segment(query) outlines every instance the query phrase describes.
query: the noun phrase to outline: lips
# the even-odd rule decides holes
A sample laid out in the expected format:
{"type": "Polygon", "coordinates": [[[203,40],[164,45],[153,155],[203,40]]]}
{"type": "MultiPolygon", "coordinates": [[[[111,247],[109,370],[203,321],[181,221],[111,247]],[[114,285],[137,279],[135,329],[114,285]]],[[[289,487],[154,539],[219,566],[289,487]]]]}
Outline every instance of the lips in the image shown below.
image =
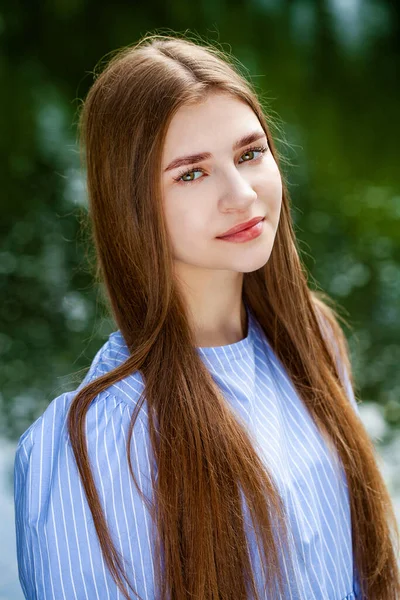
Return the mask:
{"type": "Polygon", "coordinates": [[[264,217],[256,217],[244,223],[235,226],[219,236],[216,236],[219,238],[234,234],[236,233],[252,227],[253,226],[264,219],[264,217]]]}

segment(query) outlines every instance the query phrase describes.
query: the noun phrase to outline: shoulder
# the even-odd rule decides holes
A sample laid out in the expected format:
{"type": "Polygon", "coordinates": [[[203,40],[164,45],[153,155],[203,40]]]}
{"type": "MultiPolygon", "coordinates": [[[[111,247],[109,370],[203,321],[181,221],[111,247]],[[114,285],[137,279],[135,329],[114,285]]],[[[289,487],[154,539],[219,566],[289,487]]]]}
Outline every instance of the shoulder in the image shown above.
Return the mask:
{"type": "MultiPolygon", "coordinates": [[[[128,359],[130,354],[124,339],[119,330],[112,333],[95,358],[92,365],[88,380],[84,380],[80,387],[93,380],[104,375],[116,368],[128,359]]],[[[123,379],[111,385],[107,390],[112,395],[116,398],[124,402],[133,409],[136,405],[145,387],[142,375],[138,370],[123,379]]]]}
{"type": "Polygon", "coordinates": [[[22,467],[28,463],[32,456],[33,449],[37,447],[37,440],[42,446],[45,441],[48,444],[50,440],[58,438],[66,412],[66,406],[68,403],[68,391],[53,399],[46,409],[23,433],[20,437],[17,444],[15,462],[15,468],[22,467]]]}
{"type": "MultiPolygon", "coordinates": [[[[90,510],[67,428],[67,413],[75,392],[66,392],[53,400],[47,409],[20,438],[15,452],[14,469],[15,514],[18,537],[34,533],[39,537],[43,534],[42,526],[50,518],[64,523],[64,536],[69,538],[72,533],[68,531],[68,523],[78,511],[82,520],[91,522],[90,510]]],[[[125,401],[106,391],[95,398],[88,410],[85,423],[85,440],[90,469],[96,489],[100,494],[100,500],[106,514],[113,515],[117,496],[129,494],[137,510],[142,510],[141,500],[130,483],[126,491],[123,483],[130,480],[128,461],[127,445],[133,410],[125,401]]],[[[139,411],[130,439],[130,459],[133,472],[138,479],[144,494],[150,493],[152,455],[147,424],[139,411]]],[[[55,522],[51,527],[58,528],[55,522]]]]}
{"type": "MultiPolygon", "coordinates": [[[[61,444],[69,444],[67,433],[67,419],[70,406],[77,394],[84,386],[117,367],[121,363],[130,355],[119,332],[113,332],[96,354],[84,379],[76,389],[64,392],[53,399],[42,414],[22,433],[17,444],[15,459],[15,468],[22,467],[27,464],[35,447],[33,460],[43,461],[47,458],[55,457],[61,444]]],[[[113,384],[95,396],[86,413],[86,430],[88,442],[96,437],[100,429],[104,432],[107,423],[110,427],[114,422],[129,423],[132,413],[144,390],[144,381],[140,372],[136,372],[113,384]]],[[[145,401],[138,415],[138,421],[144,425],[147,421],[147,410],[145,401]]]]}
{"type": "MultiPolygon", "coordinates": [[[[112,335],[97,353],[86,376],[77,389],[65,392],[53,399],[44,411],[19,438],[15,455],[14,474],[14,504],[18,566],[20,583],[27,598],[100,597],[97,588],[101,570],[102,559],[94,518],[78,467],[68,432],[68,413],[73,400],[82,387],[121,364],[126,354],[116,335],[112,335]]],[[[152,466],[156,467],[149,442],[146,412],[144,403],[135,420],[128,454],[127,442],[134,409],[144,386],[138,372],[96,394],[90,404],[85,417],[85,439],[90,470],[98,497],[111,532],[119,541],[125,555],[132,557],[135,572],[142,573],[142,552],[147,552],[148,561],[150,553],[148,544],[150,521],[148,509],[142,495],[151,497],[152,466]],[[140,549],[136,551],[131,548],[132,530],[140,549]],[[135,477],[141,491],[131,481],[131,472],[135,477]]],[[[103,570],[108,595],[115,597],[116,587],[103,570]]]]}
{"type": "MultiPolygon", "coordinates": [[[[118,367],[129,358],[129,350],[121,333],[119,330],[112,333],[104,344],[97,353],[86,376],[79,386],[77,392],[88,383],[108,373],[118,367]]],[[[143,378],[140,372],[136,371],[123,379],[113,384],[107,388],[108,394],[134,408],[144,390],[144,383],[143,378]]]]}

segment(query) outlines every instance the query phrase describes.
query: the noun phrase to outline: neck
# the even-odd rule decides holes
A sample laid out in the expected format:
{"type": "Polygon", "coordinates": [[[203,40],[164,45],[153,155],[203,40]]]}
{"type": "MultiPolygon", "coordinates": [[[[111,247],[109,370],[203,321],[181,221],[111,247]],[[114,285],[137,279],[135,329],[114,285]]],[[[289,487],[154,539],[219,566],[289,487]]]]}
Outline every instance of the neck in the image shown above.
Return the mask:
{"type": "Polygon", "coordinates": [[[179,263],[176,269],[177,278],[186,303],[196,342],[196,347],[208,347],[228,345],[238,342],[247,336],[248,327],[246,311],[242,296],[243,274],[229,271],[215,270],[205,270],[195,269],[191,266],[179,263]]]}

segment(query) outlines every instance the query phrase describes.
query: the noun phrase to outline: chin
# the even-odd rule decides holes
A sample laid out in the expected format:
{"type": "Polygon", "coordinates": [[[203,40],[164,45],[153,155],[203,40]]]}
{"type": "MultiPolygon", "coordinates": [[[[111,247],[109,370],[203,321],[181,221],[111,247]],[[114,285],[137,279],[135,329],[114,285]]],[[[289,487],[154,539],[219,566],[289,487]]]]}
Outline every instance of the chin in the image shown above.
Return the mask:
{"type": "MultiPolygon", "coordinates": [[[[267,247],[259,248],[248,249],[248,251],[239,252],[239,256],[235,257],[233,251],[231,251],[230,261],[230,267],[225,267],[233,270],[245,273],[255,271],[265,266],[271,255],[272,248],[269,243],[267,247]]],[[[238,244],[238,250],[240,251],[240,244],[238,244]]]]}
{"type": "Polygon", "coordinates": [[[236,260],[232,260],[232,256],[230,261],[224,261],[224,264],[214,267],[221,269],[231,271],[244,273],[248,273],[253,272],[265,266],[269,259],[272,252],[265,253],[265,251],[262,255],[258,254],[258,256],[251,257],[249,256],[243,256],[236,260]]]}
{"type": "Polygon", "coordinates": [[[240,270],[243,273],[250,273],[262,268],[266,265],[269,259],[270,255],[263,260],[261,261],[254,261],[251,263],[244,264],[240,270]]]}

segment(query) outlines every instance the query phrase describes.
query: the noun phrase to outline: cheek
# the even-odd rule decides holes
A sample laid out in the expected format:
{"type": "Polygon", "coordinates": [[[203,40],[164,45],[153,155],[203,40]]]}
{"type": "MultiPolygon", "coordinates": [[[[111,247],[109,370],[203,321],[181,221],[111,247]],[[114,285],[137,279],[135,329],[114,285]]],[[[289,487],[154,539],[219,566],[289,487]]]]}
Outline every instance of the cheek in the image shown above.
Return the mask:
{"type": "Polygon", "coordinates": [[[193,207],[182,206],[182,201],[166,205],[165,209],[165,213],[168,230],[175,248],[182,247],[192,246],[192,247],[200,245],[205,236],[206,227],[205,224],[205,216],[193,207]]]}
{"type": "Polygon", "coordinates": [[[270,209],[275,215],[278,220],[280,212],[282,203],[282,181],[280,172],[274,160],[271,168],[269,180],[267,195],[270,199],[270,209]]]}
{"type": "Polygon", "coordinates": [[[279,179],[277,183],[274,197],[275,203],[275,208],[279,217],[279,214],[281,209],[282,201],[282,182],[280,178],[279,179]]]}

